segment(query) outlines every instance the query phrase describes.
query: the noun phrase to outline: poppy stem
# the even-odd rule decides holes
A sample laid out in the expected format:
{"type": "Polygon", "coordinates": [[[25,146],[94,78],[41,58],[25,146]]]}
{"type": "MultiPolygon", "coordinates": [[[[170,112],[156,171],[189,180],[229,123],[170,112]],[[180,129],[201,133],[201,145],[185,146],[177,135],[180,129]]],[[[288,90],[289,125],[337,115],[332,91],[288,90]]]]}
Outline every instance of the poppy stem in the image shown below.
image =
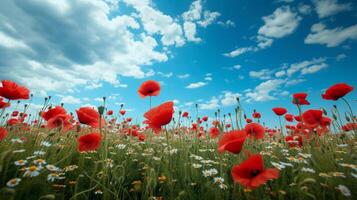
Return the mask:
{"type": "Polygon", "coordinates": [[[341,99],[346,103],[349,109],[352,120],[352,122],[355,122],[355,118],[351,107],[347,100],[343,97],[341,99]]]}
{"type": "Polygon", "coordinates": [[[153,97],[149,96],[149,109],[151,109],[152,105],[152,98],[153,97]]]}
{"type": "Polygon", "coordinates": [[[281,132],[283,136],[284,134],[283,127],[281,121],[281,116],[278,116],[279,119],[280,129],[281,132]]]}

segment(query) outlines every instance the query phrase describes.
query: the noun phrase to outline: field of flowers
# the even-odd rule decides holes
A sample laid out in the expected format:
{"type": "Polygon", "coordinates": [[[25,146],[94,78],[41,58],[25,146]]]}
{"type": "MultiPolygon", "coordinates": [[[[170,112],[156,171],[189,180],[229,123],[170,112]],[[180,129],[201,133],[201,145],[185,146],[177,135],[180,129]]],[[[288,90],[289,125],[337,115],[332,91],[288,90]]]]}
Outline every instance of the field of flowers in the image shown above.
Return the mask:
{"type": "MultiPolygon", "coordinates": [[[[42,109],[35,116],[27,114],[32,96],[29,89],[9,80],[3,80],[0,89],[0,196],[1,200],[16,199],[188,199],[357,199],[357,120],[348,102],[344,96],[353,91],[353,87],[343,83],[333,85],[321,95],[324,100],[343,101],[347,111],[343,113],[335,106],[331,108],[304,109],[304,105],[310,105],[307,93],[293,94],[292,103],[296,105],[296,110],[291,111],[278,107],[272,109],[280,123],[280,128],[276,129],[265,127],[259,122],[262,112],[246,113],[238,98],[236,109],[227,114],[215,112],[214,119],[183,111],[174,110],[174,102],[166,102],[151,108],[144,115],[145,121],[136,125],[122,106],[114,111],[106,107],[105,102],[97,108],[79,107],[74,114],[67,111],[63,105],[54,105],[51,101],[51,97],[45,97],[42,109]],[[19,106],[19,102],[28,102],[25,107],[19,106]],[[8,112],[10,106],[14,111],[8,112]],[[173,118],[174,113],[179,117],[173,118]]],[[[160,94],[160,84],[155,81],[145,81],[138,90],[140,97],[149,99],[151,107],[151,98],[160,94]]]]}

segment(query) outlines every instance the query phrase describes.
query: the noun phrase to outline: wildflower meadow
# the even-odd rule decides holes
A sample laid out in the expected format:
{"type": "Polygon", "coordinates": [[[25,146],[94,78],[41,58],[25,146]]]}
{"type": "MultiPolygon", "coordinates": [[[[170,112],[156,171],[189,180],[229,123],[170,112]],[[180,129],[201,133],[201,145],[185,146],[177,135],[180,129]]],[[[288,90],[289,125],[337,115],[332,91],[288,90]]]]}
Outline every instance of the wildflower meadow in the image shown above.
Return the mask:
{"type": "MultiPolygon", "coordinates": [[[[117,109],[106,107],[105,102],[97,107],[80,107],[73,113],[68,113],[64,105],[53,105],[50,96],[44,98],[43,106],[35,116],[28,115],[27,111],[31,105],[32,96],[29,89],[10,80],[3,80],[0,88],[1,104],[0,153],[1,199],[354,199],[356,192],[357,167],[356,163],[357,131],[356,118],[352,110],[347,110],[342,119],[337,107],[312,109],[303,109],[310,104],[307,93],[297,93],[292,96],[291,103],[296,105],[296,110],[290,111],[282,107],[271,108],[281,126],[275,129],[263,126],[259,121],[263,114],[256,110],[252,113],[246,113],[239,99],[236,99],[236,108],[229,116],[230,120],[223,119],[219,109],[209,124],[209,117],[174,109],[174,103],[170,101],[157,105],[151,105],[151,98],[160,95],[160,84],[154,80],[144,81],[138,90],[138,98],[149,101],[151,107],[144,115],[145,120],[141,123],[133,123],[132,118],[126,114],[124,105],[117,109]],[[24,107],[18,107],[20,101],[27,102],[24,107]],[[6,112],[11,107],[16,109],[12,112],[6,112]],[[179,114],[174,119],[174,113],[179,114]]],[[[355,89],[346,83],[340,83],[332,86],[321,95],[322,99],[330,101],[343,101],[346,107],[350,109],[349,102],[343,98],[355,89]]]]}

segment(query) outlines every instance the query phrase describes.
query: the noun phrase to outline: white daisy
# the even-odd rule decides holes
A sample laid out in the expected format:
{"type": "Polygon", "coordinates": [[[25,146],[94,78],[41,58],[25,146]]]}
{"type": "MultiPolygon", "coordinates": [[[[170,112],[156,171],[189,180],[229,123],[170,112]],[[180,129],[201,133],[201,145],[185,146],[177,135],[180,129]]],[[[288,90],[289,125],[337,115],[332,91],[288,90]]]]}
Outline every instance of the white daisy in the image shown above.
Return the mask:
{"type": "Polygon", "coordinates": [[[6,185],[9,187],[14,187],[18,185],[21,181],[21,179],[19,178],[14,178],[10,180],[9,180],[6,185]]]}
{"type": "Polygon", "coordinates": [[[14,164],[17,166],[23,166],[27,164],[27,160],[17,160],[19,161],[15,161],[14,164]]]}
{"type": "Polygon", "coordinates": [[[26,170],[23,176],[26,177],[34,177],[39,175],[40,173],[41,167],[34,166],[30,166],[32,167],[28,167],[24,169],[26,170]]]}
{"type": "Polygon", "coordinates": [[[347,197],[350,196],[351,196],[350,190],[345,186],[340,184],[341,185],[337,185],[339,186],[335,188],[339,190],[340,190],[343,195],[347,197]]]}

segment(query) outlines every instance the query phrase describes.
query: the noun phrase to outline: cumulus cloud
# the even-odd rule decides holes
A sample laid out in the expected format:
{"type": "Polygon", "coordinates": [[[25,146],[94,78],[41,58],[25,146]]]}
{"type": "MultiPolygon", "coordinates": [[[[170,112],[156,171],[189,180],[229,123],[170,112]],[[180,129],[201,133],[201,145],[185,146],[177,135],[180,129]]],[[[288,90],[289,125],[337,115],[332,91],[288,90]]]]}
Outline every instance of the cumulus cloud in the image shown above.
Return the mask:
{"type": "Polygon", "coordinates": [[[248,52],[257,51],[258,49],[258,48],[251,46],[249,47],[244,47],[238,48],[230,52],[222,54],[224,55],[224,56],[233,58],[248,52]]]}
{"type": "Polygon", "coordinates": [[[320,44],[325,45],[328,47],[335,47],[339,45],[348,40],[356,40],[357,38],[357,24],[349,26],[350,27],[339,27],[332,29],[328,29],[325,24],[321,23],[316,23],[318,24],[314,24],[311,28],[311,31],[305,39],[304,42],[307,44],[320,44]]]}
{"type": "Polygon", "coordinates": [[[291,10],[289,6],[283,6],[281,7],[276,9],[271,15],[263,17],[263,21],[266,23],[261,27],[259,28],[258,32],[259,34],[267,37],[276,38],[281,38],[291,34],[297,27],[301,18],[301,17],[291,10]]]}
{"type": "Polygon", "coordinates": [[[185,79],[190,77],[190,74],[186,73],[187,74],[180,74],[176,76],[181,79],[185,79]]]}
{"type": "Polygon", "coordinates": [[[304,74],[306,74],[306,72],[311,71],[307,69],[311,67],[315,68],[316,69],[318,67],[314,67],[312,66],[321,65],[325,67],[320,67],[317,71],[320,69],[327,67],[327,66],[326,62],[325,64],[326,58],[319,57],[321,58],[315,58],[311,60],[307,60],[300,62],[292,64],[289,67],[286,71],[286,73],[289,77],[296,73],[300,71],[302,75],[302,70],[306,71],[305,72],[304,74]]]}
{"type": "Polygon", "coordinates": [[[255,71],[251,71],[249,72],[249,76],[253,78],[258,78],[263,80],[268,79],[272,78],[271,77],[272,71],[267,69],[261,69],[263,70],[255,71]]]}
{"type": "Polygon", "coordinates": [[[199,108],[203,110],[211,110],[219,108],[219,99],[215,97],[212,97],[210,101],[202,103],[199,104],[199,108]]]}
{"type": "Polygon", "coordinates": [[[279,89],[283,84],[286,81],[282,79],[272,79],[264,82],[263,82],[254,88],[254,90],[249,90],[245,93],[246,101],[249,102],[255,101],[260,102],[272,100],[275,100],[276,98],[272,93],[279,91],[279,89]]]}
{"type": "Polygon", "coordinates": [[[338,4],[337,0],[314,0],[315,8],[319,18],[322,18],[334,15],[344,11],[347,11],[352,9],[352,4],[350,3],[338,4]]]}
{"type": "Polygon", "coordinates": [[[62,96],[61,101],[60,99],[61,103],[68,104],[80,104],[81,102],[81,100],[80,99],[69,95],[70,96],[62,96]]]}
{"type": "Polygon", "coordinates": [[[234,93],[230,91],[225,91],[224,90],[223,95],[221,99],[221,104],[224,106],[229,106],[236,105],[237,103],[237,98],[243,96],[239,93],[234,93]]]}
{"type": "Polygon", "coordinates": [[[208,84],[205,82],[200,82],[202,81],[199,82],[191,83],[185,87],[188,89],[194,89],[202,87],[208,84]]]}
{"type": "Polygon", "coordinates": [[[167,55],[156,50],[158,44],[155,38],[141,31],[137,36],[131,30],[137,30],[141,27],[136,19],[127,15],[110,16],[112,8],[104,1],[75,2],[71,1],[18,1],[5,0],[0,2],[0,11],[2,15],[2,21],[7,22],[0,25],[0,37],[5,40],[0,40],[0,77],[14,80],[37,90],[67,92],[80,85],[94,85],[100,81],[105,81],[114,85],[120,85],[117,75],[139,78],[145,77],[145,71],[141,66],[150,65],[156,62],[163,62],[168,59],[167,55]]]}
{"type": "Polygon", "coordinates": [[[259,28],[258,33],[256,37],[256,45],[249,46],[245,47],[240,47],[230,52],[222,54],[228,57],[235,57],[239,56],[248,52],[255,52],[269,47],[273,44],[274,40],[285,37],[291,34],[295,31],[299,24],[302,18],[298,14],[298,13],[294,11],[288,6],[283,6],[276,9],[272,14],[267,16],[263,16],[262,19],[264,21],[264,25],[259,28]]]}
{"type": "Polygon", "coordinates": [[[184,22],[184,29],[185,35],[188,41],[199,42],[201,41],[201,38],[196,37],[196,24],[192,22],[184,22]]]}

